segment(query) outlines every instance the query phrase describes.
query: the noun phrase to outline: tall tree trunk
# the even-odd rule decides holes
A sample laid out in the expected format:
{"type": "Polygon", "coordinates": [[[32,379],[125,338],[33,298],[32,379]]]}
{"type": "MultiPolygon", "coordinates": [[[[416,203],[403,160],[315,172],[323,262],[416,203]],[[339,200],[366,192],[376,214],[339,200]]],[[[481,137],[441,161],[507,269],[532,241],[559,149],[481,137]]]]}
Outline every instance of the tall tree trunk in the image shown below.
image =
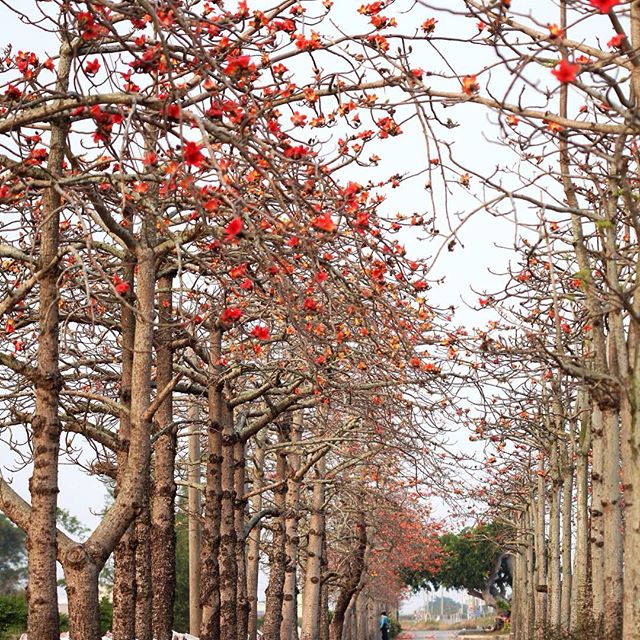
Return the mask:
{"type": "Polygon", "coordinates": [[[208,388],[208,406],[209,416],[207,446],[208,450],[206,473],[202,555],[201,562],[201,588],[202,622],[200,634],[201,640],[220,640],[220,595],[218,558],[220,546],[220,528],[222,489],[221,473],[222,469],[222,434],[223,406],[222,383],[219,379],[219,362],[221,357],[222,337],[221,329],[212,333],[209,358],[212,378],[208,388]]]}
{"type": "Polygon", "coordinates": [[[579,400],[578,405],[582,414],[579,419],[580,430],[577,436],[576,457],[576,541],[572,588],[571,625],[571,630],[581,628],[585,625],[587,617],[591,615],[590,608],[590,591],[588,579],[589,555],[589,518],[588,505],[589,483],[589,463],[588,459],[591,443],[590,430],[591,432],[590,416],[584,401],[579,400]]]}
{"type": "Polygon", "coordinates": [[[289,456],[289,464],[290,470],[287,482],[285,504],[285,544],[286,566],[283,607],[283,617],[281,625],[281,640],[298,640],[297,560],[298,556],[298,518],[300,491],[300,481],[296,474],[300,468],[300,453],[297,447],[302,437],[303,419],[302,411],[298,411],[294,416],[291,438],[292,450],[289,456]]]}
{"type": "Polygon", "coordinates": [[[70,546],[61,557],[63,568],[70,577],[72,588],[68,590],[70,612],[76,612],[70,619],[70,635],[73,640],[99,640],[99,614],[97,581],[100,570],[133,520],[148,503],[149,497],[144,485],[149,481],[151,452],[150,405],[153,338],[155,278],[155,254],[151,247],[138,247],[137,252],[138,274],[136,292],[137,305],[132,370],[131,422],[130,443],[127,466],[117,497],[96,529],[85,543],[70,546]],[[84,585],[80,589],[74,585],[84,585]]]}
{"type": "Polygon", "coordinates": [[[607,639],[615,640],[621,636],[622,627],[623,578],[622,571],[622,522],[620,484],[619,416],[617,411],[608,409],[603,412],[603,466],[602,509],[604,516],[604,632],[607,639]]]}
{"type": "Polygon", "coordinates": [[[246,455],[245,442],[238,437],[234,446],[234,488],[235,497],[234,506],[234,520],[236,548],[235,552],[237,568],[237,640],[247,640],[248,629],[249,605],[247,589],[247,569],[246,542],[244,538],[244,531],[246,516],[247,501],[244,497],[246,481],[246,455]]]}
{"type": "MultiPolygon", "coordinates": [[[[173,408],[172,393],[169,393],[158,409],[156,416],[157,436],[154,451],[154,475],[151,514],[152,537],[151,542],[152,628],[154,640],[173,640],[173,607],[176,583],[175,556],[176,543],[175,522],[175,507],[176,485],[174,478],[177,441],[177,431],[173,421],[173,408]]],[[[156,362],[156,381],[158,392],[170,385],[173,375],[172,328],[173,317],[172,298],[172,275],[163,275],[158,282],[158,309],[159,323],[157,331],[156,362]]]]}
{"type": "Polygon", "coordinates": [[[97,603],[99,598],[98,587],[98,581],[99,569],[81,546],[77,546],[71,554],[67,554],[67,560],[65,570],[65,584],[69,605],[69,623],[71,640],[93,640],[101,636],[99,618],[94,612],[91,603],[87,609],[85,605],[94,601],[97,603]]]}
{"type": "MultiPolygon", "coordinates": [[[[625,397],[623,404],[622,439],[622,460],[624,491],[624,519],[625,523],[624,536],[624,583],[623,606],[623,640],[633,640],[640,637],[640,476],[639,472],[640,458],[640,412],[638,403],[633,415],[625,397]]],[[[635,8],[636,22],[640,21],[640,8],[636,3],[635,8]]],[[[638,395],[638,382],[633,387],[638,395]]],[[[634,380],[640,380],[640,376],[636,372],[634,380]]],[[[636,370],[640,367],[640,363],[635,363],[636,370]]],[[[640,398],[634,398],[636,404],[640,398]]]]}
{"type": "MultiPolygon", "coordinates": [[[[329,629],[330,625],[329,606],[329,591],[327,582],[323,581],[321,587],[321,592],[319,616],[318,624],[319,630],[318,636],[319,640],[329,640],[329,629]]],[[[326,538],[325,540],[325,551],[323,551],[323,558],[326,550],[326,538]]],[[[323,560],[323,566],[326,566],[326,562],[323,560]]]]}
{"type": "Polygon", "coordinates": [[[307,548],[307,556],[305,572],[301,640],[314,640],[320,636],[318,627],[320,618],[322,579],[322,566],[323,544],[325,537],[325,492],[324,477],[326,462],[324,457],[316,463],[312,497],[307,548]]]}
{"type": "Polygon", "coordinates": [[[534,528],[534,504],[532,500],[528,505],[526,526],[527,540],[526,554],[527,566],[527,609],[525,635],[526,640],[533,640],[535,633],[536,611],[536,588],[537,584],[536,577],[535,547],[534,528]]]}
{"type": "Polygon", "coordinates": [[[548,624],[547,615],[547,560],[546,529],[545,516],[546,518],[545,499],[546,490],[544,460],[541,452],[539,452],[538,473],[536,497],[535,524],[534,534],[535,544],[536,570],[535,622],[536,628],[536,637],[543,638],[548,624]]]}
{"type": "Polygon", "coordinates": [[[517,531],[517,539],[518,549],[515,554],[514,565],[514,573],[512,579],[512,592],[511,609],[512,631],[515,640],[523,640],[526,627],[527,585],[526,546],[526,531],[525,526],[526,512],[522,512],[519,517],[517,531]]]}
{"type": "Polygon", "coordinates": [[[142,509],[135,522],[135,536],[136,540],[135,561],[136,580],[135,633],[136,640],[152,640],[152,583],[151,560],[151,521],[149,500],[150,481],[148,477],[143,485],[146,497],[142,509]]]}
{"type": "MultiPolygon", "coordinates": [[[[278,513],[272,524],[272,541],[270,557],[269,578],[266,594],[265,613],[262,631],[265,640],[280,640],[280,627],[282,619],[282,607],[286,565],[285,550],[285,508],[286,482],[288,470],[286,449],[282,447],[277,450],[276,472],[275,481],[278,485],[274,490],[274,503],[278,513]]],[[[290,438],[290,426],[284,420],[278,427],[280,444],[286,444],[290,438]]]]}
{"type": "MultiPolygon", "coordinates": [[[[65,117],[53,121],[51,125],[49,156],[46,170],[55,184],[44,190],[42,220],[40,228],[40,248],[39,269],[43,274],[39,282],[37,377],[35,384],[35,410],[31,421],[32,431],[33,471],[29,483],[31,499],[31,515],[26,532],[26,543],[28,551],[28,635],[39,640],[52,640],[59,637],[59,624],[56,565],[57,550],[56,531],[56,520],[58,488],[58,462],[61,427],[59,416],[60,391],[63,383],[59,368],[59,342],[60,338],[58,284],[59,270],[58,265],[60,210],[63,203],[55,182],[63,175],[69,119],[65,117]]],[[[61,96],[67,93],[73,50],[67,42],[61,46],[57,72],[56,93],[61,96]]]]}
{"type": "Polygon", "coordinates": [[[604,612],[604,531],[602,504],[602,438],[603,434],[602,419],[602,413],[598,407],[594,406],[592,414],[592,462],[591,485],[592,492],[591,503],[591,576],[592,610],[595,621],[598,625],[602,623],[604,612]]]}
{"type": "MultiPolygon", "coordinates": [[[[574,469],[572,460],[575,452],[573,444],[567,453],[566,446],[563,444],[562,493],[562,553],[561,616],[560,623],[564,631],[570,630],[572,583],[573,579],[572,572],[572,526],[573,504],[573,475],[574,469]]],[[[573,435],[571,432],[572,443],[573,443],[573,435]]]]}
{"type": "Polygon", "coordinates": [[[219,561],[220,583],[220,624],[221,640],[236,640],[237,634],[237,587],[238,577],[236,551],[235,503],[234,468],[234,449],[236,437],[232,413],[224,403],[223,408],[222,461],[221,486],[222,490],[220,525],[220,542],[219,561]]]}
{"type": "MultiPolygon", "coordinates": [[[[120,306],[121,341],[122,345],[120,392],[120,402],[123,408],[119,418],[116,489],[116,498],[126,472],[131,432],[130,416],[133,354],[136,320],[133,306],[134,276],[135,256],[130,252],[126,252],[122,266],[123,279],[129,286],[129,293],[124,296],[120,306]]],[[[113,621],[112,628],[113,640],[128,640],[135,637],[136,574],[135,569],[135,527],[131,524],[117,544],[114,554],[113,621]]],[[[131,225],[130,215],[128,221],[131,225]]]]}
{"type": "Polygon", "coordinates": [[[365,566],[365,556],[367,545],[367,534],[364,513],[360,513],[356,527],[357,542],[355,547],[350,554],[347,571],[339,590],[329,630],[329,640],[341,640],[346,611],[357,591],[365,566]]]}
{"type": "MultiPolygon", "coordinates": [[[[261,526],[259,522],[250,533],[247,545],[247,599],[250,606],[248,624],[248,640],[257,640],[257,612],[260,550],[261,526]]],[[[252,480],[251,485],[256,493],[251,498],[251,510],[254,515],[259,513],[262,509],[262,494],[264,462],[264,440],[260,433],[255,441],[255,450],[253,458],[252,480]]]]}
{"type": "Polygon", "coordinates": [[[197,401],[192,401],[189,410],[189,458],[188,479],[189,483],[188,492],[189,524],[189,626],[190,634],[196,636],[200,633],[202,617],[202,611],[200,603],[201,582],[200,563],[202,535],[200,522],[201,512],[201,494],[198,488],[201,478],[200,468],[201,462],[200,439],[200,408],[197,401]]]}
{"type": "Polygon", "coordinates": [[[560,626],[561,606],[561,576],[560,527],[560,494],[561,484],[558,454],[558,443],[554,441],[550,446],[552,447],[550,468],[551,476],[549,517],[549,593],[548,597],[549,607],[549,625],[556,630],[560,626]]]}

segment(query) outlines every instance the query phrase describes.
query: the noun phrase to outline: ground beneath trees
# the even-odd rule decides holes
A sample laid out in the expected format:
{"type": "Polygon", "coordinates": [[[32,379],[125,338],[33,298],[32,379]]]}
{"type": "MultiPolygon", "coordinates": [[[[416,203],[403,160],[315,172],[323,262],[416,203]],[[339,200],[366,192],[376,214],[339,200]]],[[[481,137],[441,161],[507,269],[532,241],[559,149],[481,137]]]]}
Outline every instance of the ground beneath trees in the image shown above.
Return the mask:
{"type": "Polygon", "coordinates": [[[459,631],[455,630],[437,631],[439,630],[431,630],[427,631],[403,631],[397,640],[452,640],[458,636],[459,631]]]}

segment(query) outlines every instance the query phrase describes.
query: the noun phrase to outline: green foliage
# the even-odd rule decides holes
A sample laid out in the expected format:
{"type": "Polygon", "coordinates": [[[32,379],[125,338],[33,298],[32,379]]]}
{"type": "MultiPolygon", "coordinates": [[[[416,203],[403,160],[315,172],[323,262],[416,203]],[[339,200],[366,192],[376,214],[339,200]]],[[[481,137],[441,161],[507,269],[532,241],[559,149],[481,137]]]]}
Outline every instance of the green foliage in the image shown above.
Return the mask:
{"type": "Polygon", "coordinates": [[[61,508],[57,508],[56,515],[57,524],[59,528],[63,529],[66,533],[79,539],[83,539],[89,533],[90,529],[83,525],[81,521],[77,517],[72,515],[69,511],[61,508]]]}
{"type": "Polygon", "coordinates": [[[25,548],[25,534],[0,512],[0,595],[8,595],[16,593],[22,587],[26,574],[26,564],[27,560],[25,548]]]}
{"type": "Polygon", "coordinates": [[[20,634],[26,628],[27,618],[27,608],[26,597],[22,594],[0,596],[0,639],[5,638],[9,632],[20,634]]]}
{"type": "Polygon", "coordinates": [[[439,597],[428,603],[428,613],[431,618],[439,616],[442,609],[443,615],[452,615],[460,612],[461,604],[449,597],[444,597],[443,602],[441,602],[441,597],[439,597]]]}
{"type": "MultiPolygon", "coordinates": [[[[434,571],[427,569],[415,571],[406,571],[403,576],[407,584],[415,590],[444,587],[448,589],[458,589],[482,591],[485,587],[495,564],[503,551],[502,539],[503,531],[498,525],[490,524],[462,530],[459,534],[447,533],[439,537],[440,553],[440,561],[438,569],[434,571]]],[[[503,585],[511,585],[511,577],[503,570],[498,577],[497,583],[503,585]]]]}
{"type": "Polygon", "coordinates": [[[181,510],[176,516],[176,591],[174,603],[174,623],[173,628],[179,632],[188,632],[189,628],[189,592],[188,541],[188,518],[181,510]]]}
{"type": "Polygon", "coordinates": [[[398,636],[402,630],[400,622],[394,618],[390,618],[390,627],[389,632],[390,638],[394,638],[398,636]]]}
{"type": "Polygon", "coordinates": [[[100,630],[103,635],[112,628],[113,614],[113,606],[111,601],[108,598],[102,597],[99,603],[99,610],[100,630]]]}

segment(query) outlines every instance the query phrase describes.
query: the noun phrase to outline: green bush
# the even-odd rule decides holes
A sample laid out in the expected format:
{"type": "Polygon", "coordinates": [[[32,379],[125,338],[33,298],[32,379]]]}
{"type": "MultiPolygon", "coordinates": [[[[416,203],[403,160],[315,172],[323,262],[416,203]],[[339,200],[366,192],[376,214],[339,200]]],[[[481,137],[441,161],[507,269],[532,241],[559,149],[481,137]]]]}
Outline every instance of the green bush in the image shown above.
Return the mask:
{"type": "Polygon", "coordinates": [[[102,634],[104,634],[112,629],[113,610],[113,606],[111,601],[108,598],[104,597],[99,602],[100,630],[102,634]]]}
{"type": "Polygon", "coordinates": [[[27,605],[25,595],[21,594],[20,595],[0,596],[0,638],[4,638],[9,631],[16,632],[21,632],[26,629],[27,619],[27,605]]]}
{"type": "Polygon", "coordinates": [[[400,622],[394,618],[390,618],[390,638],[394,638],[399,635],[402,630],[402,628],[400,622]]]}

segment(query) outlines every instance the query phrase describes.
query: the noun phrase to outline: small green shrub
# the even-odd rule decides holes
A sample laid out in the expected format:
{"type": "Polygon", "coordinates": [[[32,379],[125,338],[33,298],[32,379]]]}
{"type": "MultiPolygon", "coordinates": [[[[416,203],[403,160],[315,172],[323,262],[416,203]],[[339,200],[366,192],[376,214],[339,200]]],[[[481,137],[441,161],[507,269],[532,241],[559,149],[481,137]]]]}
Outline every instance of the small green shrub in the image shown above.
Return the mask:
{"type": "Polygon", "coordinates": [[[394,638],[399,635],[402,630],[402,628],[400,622],[394,618],[390,618],[390,638],[394,638]]]}
{"type": "Polygon", "coordinates": [[[104,634],[112,629],[113,610],[113,606],[111,601],[108,598],[104,597],[99,602],[100,630],[102,634],[104,634]]]}
{"type": "Polygon", "coordinates": [[[8,632],[6,631],[18,629],[22,630],[26,628],[27,620],[27,606],[25,594],[0,596],[0,639],[8,632]]]}

